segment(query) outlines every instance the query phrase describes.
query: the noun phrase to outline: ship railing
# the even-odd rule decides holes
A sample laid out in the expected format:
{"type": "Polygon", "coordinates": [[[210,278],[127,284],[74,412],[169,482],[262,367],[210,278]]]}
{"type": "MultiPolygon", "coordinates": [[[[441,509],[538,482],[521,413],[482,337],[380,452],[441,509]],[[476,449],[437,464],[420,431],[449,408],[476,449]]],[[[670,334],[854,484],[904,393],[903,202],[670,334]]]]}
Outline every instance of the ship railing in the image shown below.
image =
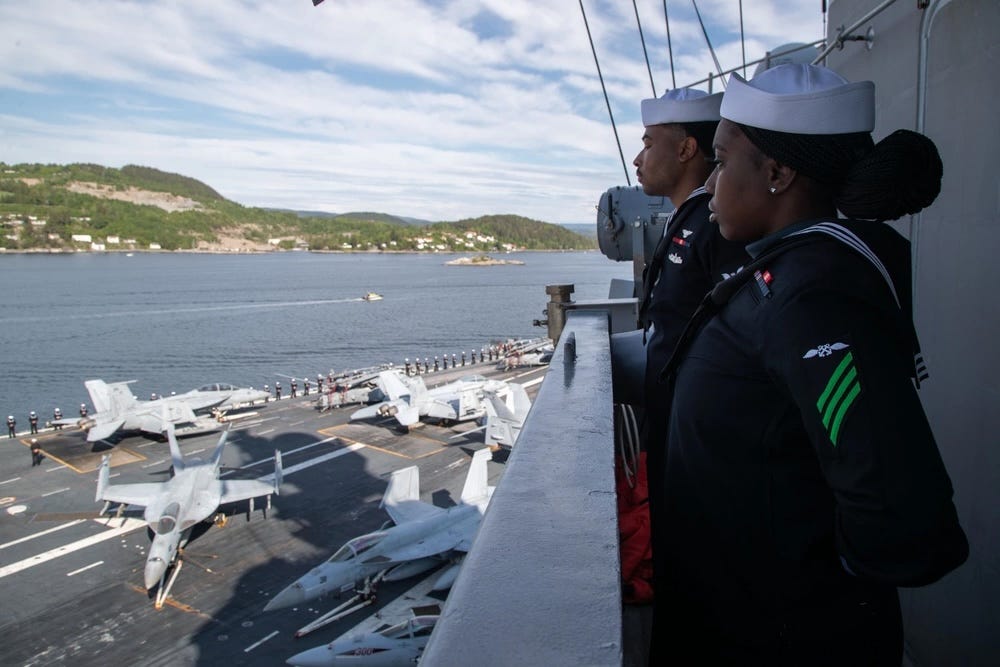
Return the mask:
{"type": "MultiPolygon", "coordinates": [[[[614,468],[614,432],[609,332],[621,327],[613,322],[622,311],[621,301],[568,303],[558,342],[549,368],[477,534],[420,663],[430,665],[544,665],[622,665],[622,607],[614,468]]],[[[634,327],[634,299],[629,299],[628,317],[634,327]]]]}

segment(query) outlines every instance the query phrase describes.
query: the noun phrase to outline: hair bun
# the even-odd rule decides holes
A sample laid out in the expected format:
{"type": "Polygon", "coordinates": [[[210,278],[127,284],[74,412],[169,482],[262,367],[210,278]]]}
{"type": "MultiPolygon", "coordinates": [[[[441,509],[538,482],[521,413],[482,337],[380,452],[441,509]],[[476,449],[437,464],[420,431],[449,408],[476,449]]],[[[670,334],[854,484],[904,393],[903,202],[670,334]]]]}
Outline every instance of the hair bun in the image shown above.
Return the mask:
{"type": "Polygon", "coordinates": [[[854,165],[843,183],[836,203],[839,210],[849,217],[883,220],[892,220],[918,212],[933,203],[940,191],[943,167],[938,151],[932,140],[922,134],[908,130],[897,130],[878,143],[870,153],[854,165]]]}

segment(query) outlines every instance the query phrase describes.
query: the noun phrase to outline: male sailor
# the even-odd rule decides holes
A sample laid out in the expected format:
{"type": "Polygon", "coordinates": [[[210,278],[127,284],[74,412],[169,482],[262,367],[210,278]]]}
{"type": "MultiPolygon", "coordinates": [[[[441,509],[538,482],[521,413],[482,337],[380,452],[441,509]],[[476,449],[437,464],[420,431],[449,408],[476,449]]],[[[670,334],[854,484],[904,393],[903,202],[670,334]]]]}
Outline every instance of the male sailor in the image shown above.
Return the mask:
{"type": "MultiPolygon", "coordinates": [[[[686,323],[704,296],[716,283],[737,272],[747,258],[742,244],[723,240],[716,225],[709,221],[708,197],[703,186],[712,169],[712,139],[720,118],[721,93],[711,95],[699,90],[684,88],[667,91],[662,97],[642,100],[641,113],[644,126],[643,147],[633,161],[638,181],[647,195],[668,197],[676,209],[665,224],[663,234],[646,269],[639,315],[645,339],[644,420],[641,444],[646,457],[650,513],[655,514],[660,506],[666,418],[669,401],[658,381],[659,373],[667,361],[686,323]]],[[[628,536],[623,530],[623,573],[626,599],[648,602],[649,592],[642,594],[641,588],[649,582],[633,576],[630,583],[627,560],[646,536],[640,531],[628,536]]],[[[623,527],[630,525],[630,516],[645,512],[641,483],[624,495],[636,498],[633,508],[620,510],[623,527]]],[[[652,541],[654,555],[660,539],[654,532],[652,541]]],[[[654,581],[661,576],[654,572],[654,581]]]]}

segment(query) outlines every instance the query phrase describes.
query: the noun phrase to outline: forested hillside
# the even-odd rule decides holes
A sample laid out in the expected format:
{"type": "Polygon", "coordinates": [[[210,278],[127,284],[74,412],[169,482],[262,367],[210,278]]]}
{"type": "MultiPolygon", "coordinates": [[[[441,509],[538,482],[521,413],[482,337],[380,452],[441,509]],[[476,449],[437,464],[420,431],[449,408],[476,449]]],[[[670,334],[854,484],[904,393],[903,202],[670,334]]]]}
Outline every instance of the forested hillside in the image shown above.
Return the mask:
{"type": "Polygon", "coordinates": [[[195,179],[132,164],[119,169],[90,164],[52,165],[0,163],[0,222],[4,231],[0,246],[9,250],[206,250],[255,251],[300,248],[315,250],[361,251],[498,251],[528,249],[593,249],[596,241],[559,226],[512,215],[492,215],[469,220],[415,225],[400,217],[372,212],[313,215],[273,209],[246,207],[224,198],[211,187],[195,179]]]}

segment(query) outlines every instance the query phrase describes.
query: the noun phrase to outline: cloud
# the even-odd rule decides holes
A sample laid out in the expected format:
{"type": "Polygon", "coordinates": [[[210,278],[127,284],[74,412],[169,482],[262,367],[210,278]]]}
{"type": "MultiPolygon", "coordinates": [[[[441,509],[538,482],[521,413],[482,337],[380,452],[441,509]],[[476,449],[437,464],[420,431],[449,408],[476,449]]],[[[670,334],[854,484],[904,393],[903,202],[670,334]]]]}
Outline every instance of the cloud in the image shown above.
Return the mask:
{"type": "MultiPolygon", "coordinates": [[[[100,0],[40,0],[30,3],[0,3],[0,58],[6,65],[0,77],[0,154],[6,162],[92,162],[113,166],[140,164],[194,176],[241,204],[338,211],[371,210],[441,220],[511,212],[551,222],[590,222],[601,192],[626,180],[581,14],[572,3],[544,5],[530,0],[383,0],[313,3],[221,0],[160,3],[100,0]]],[[[588,1],[584,3],[627,164],[640,145],[639,100],[653,95],[630,3],[588,1]]],[[[789,41],[811,41],[819,36],[820,16],[793,0],[773,0],[745,8],[748,56],[789,41]]],[[[671,46],[678,85],[703,78],[715,68],[690,4],[670,5],[671,46]]],[[[740,64],[739,18],[729,1],[701,0],[699,6],[724,68],[740,64]]],[[[662,1],[644,0],[637,4],[656,87],[661,93],[671,81],[662,1]]]]}

